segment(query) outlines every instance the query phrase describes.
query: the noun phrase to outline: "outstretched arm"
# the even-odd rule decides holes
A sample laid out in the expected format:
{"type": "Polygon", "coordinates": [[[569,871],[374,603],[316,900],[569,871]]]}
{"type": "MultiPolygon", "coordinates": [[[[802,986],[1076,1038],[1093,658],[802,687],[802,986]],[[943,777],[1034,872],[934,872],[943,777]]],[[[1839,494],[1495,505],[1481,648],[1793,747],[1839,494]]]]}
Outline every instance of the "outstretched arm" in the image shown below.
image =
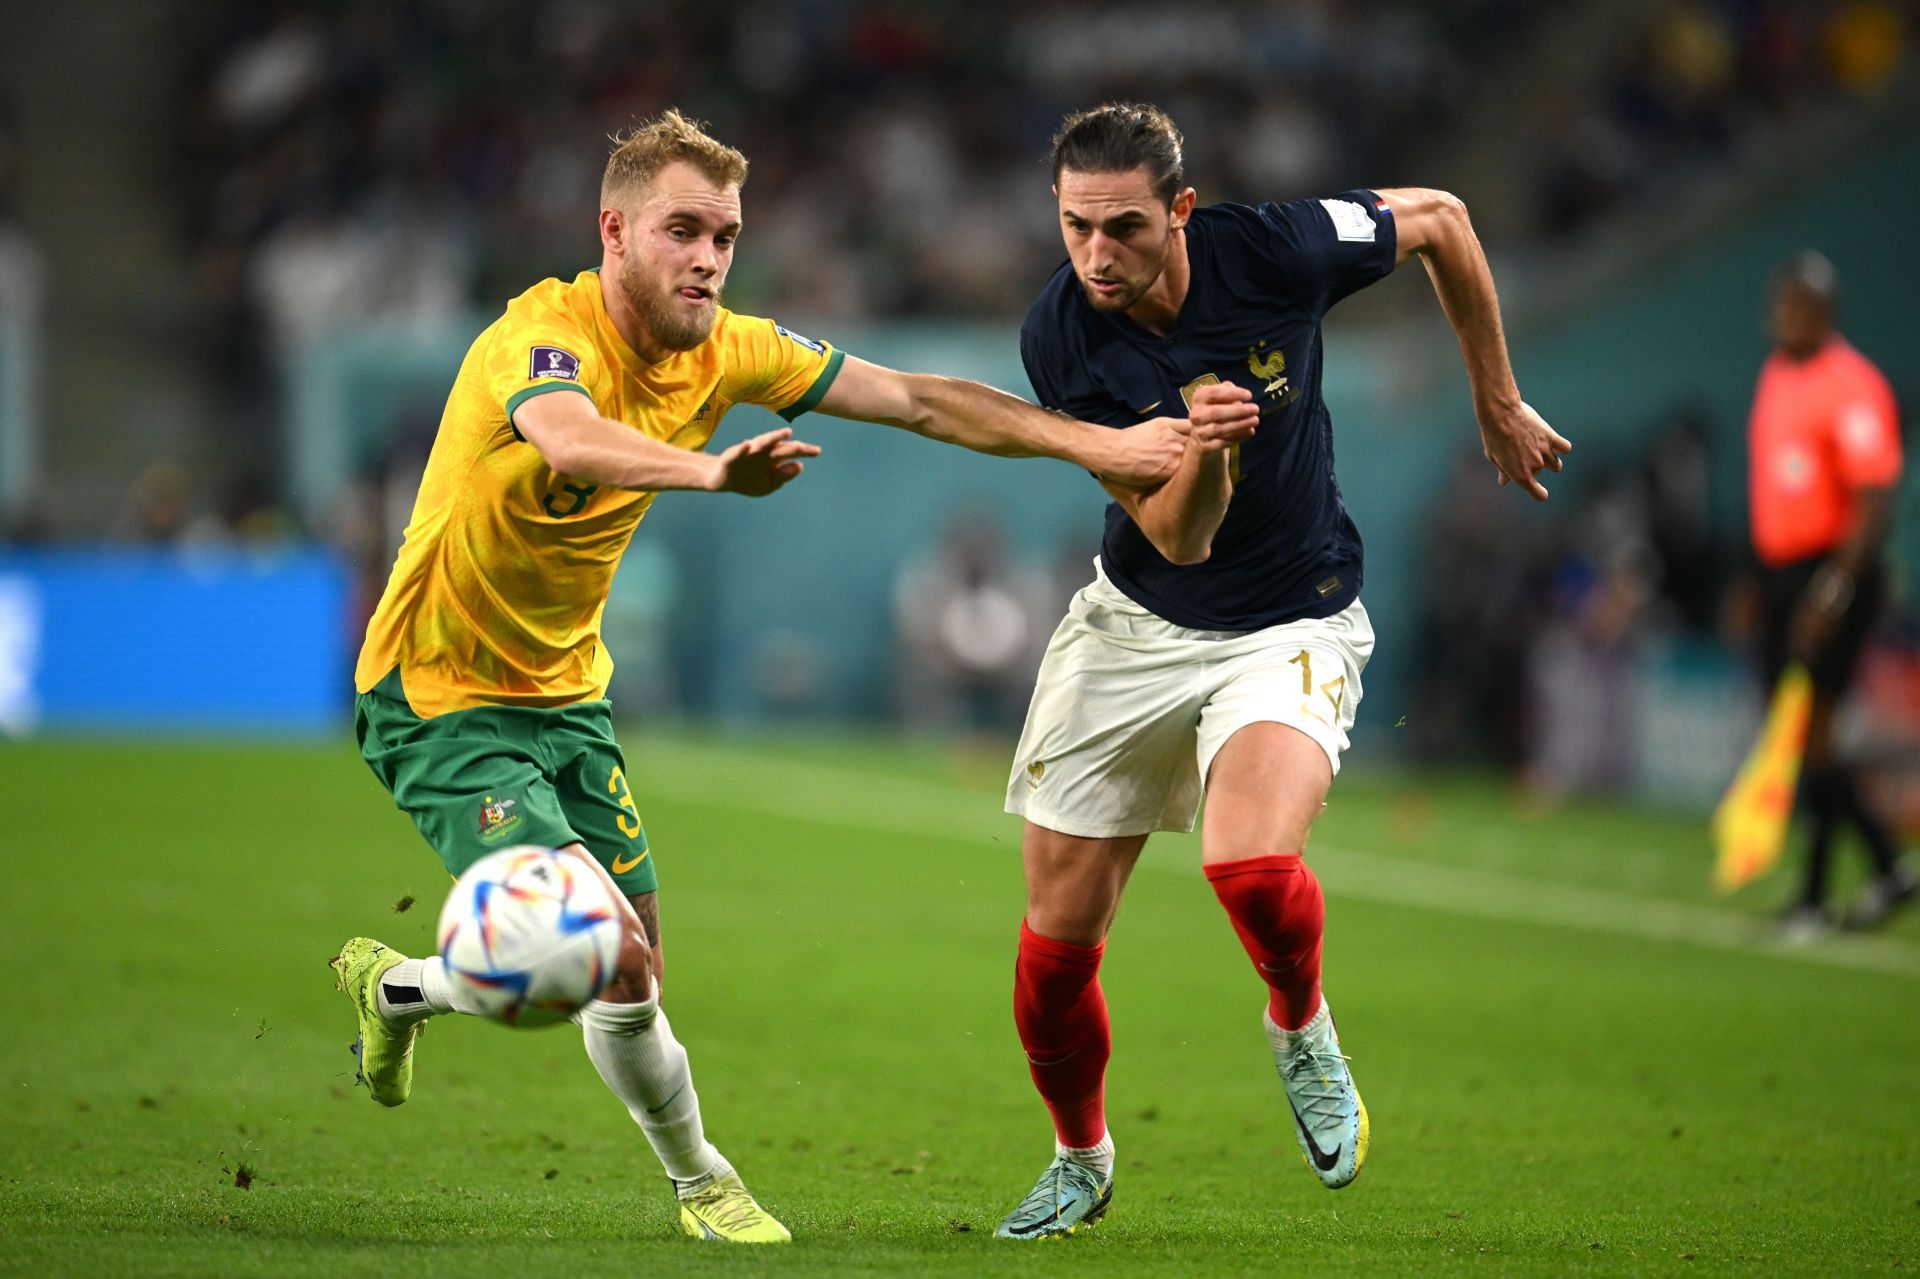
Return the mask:
{"type": "Polygon", "coordinates": [[[1170,419],[1156,419],[1122,430],[1093,425],[1036,407],[1019,398],[979,383],[929,374],[902,373],[847,356],[841,370],[815,410],[830,415],[892,426],[979,452],[1006,457],[1054,457],[1086,468],[1104,481],[1139,488],[1160,483],[1174,473],[1184,452],[1184,437],[1170,419]]]}
{"type": "Polygon", "coordinates": [[[819,455],[819,447],[792,439],[791,428],[782,428],[745,440],[717,454],[690,451],[650,438],[633,429],[600,416],[589,396],[558,393],[536,396],[521,403],[513,413],[513,425],[558,474],[598,485],[644,491],[688,489],[762,496],[777,490],[804,470],[802,458],[819,455]]]}
{"type": "Polygon", "coordinates": [[[1497,469],[1502,484],[1511,482],[1524,488],[1538,500],[1546,500],[1549,493],[1536,477],[1541,470],[1561,471],[1561,456],[1573,447],[1521,399],[1510,366],[1493,279],[1464,204],[1450,193],[1414,188],[1377,191],[1392,209],[1397,232],[1398,261],[1419,254],[1462,350],[1486,457],[1497,469]]]}

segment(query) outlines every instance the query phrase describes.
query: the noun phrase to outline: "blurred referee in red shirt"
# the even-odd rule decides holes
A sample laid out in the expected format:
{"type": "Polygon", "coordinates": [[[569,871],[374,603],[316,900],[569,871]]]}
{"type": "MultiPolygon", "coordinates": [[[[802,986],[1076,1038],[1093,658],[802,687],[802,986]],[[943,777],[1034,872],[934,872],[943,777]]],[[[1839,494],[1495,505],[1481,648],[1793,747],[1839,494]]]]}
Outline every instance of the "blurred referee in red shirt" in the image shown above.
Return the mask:
{"type": "Polygon", "coordinates": [[[1773,278],[1769,316],[1775,347],[1759,376],[1749,427],[1751,520],[1754,546],[1762,568],[1762,659],[1770,688],[1791,660],[1806,664],[1816,688],[1797,804],[1812,822],[1803,893],[1784,917],[1788,935],[1806,937],[1830,927],[1825,901],[1832,844],[1845,825],[1859,830],[1872,861],[1874,875],[1842,920],[1849,927],[1872,927],[1916,893],[1915,869],[1902,862],[1887,823],[1865,805],[1853,770],[1838,758],[1833,743],[1833,720],[1885,591],[1883,554],[1903,463],[1896,400],[1883,374],[1832,328],[1838,280],[1829,260],[1809,251],[1789,261],[1773,278]]]}

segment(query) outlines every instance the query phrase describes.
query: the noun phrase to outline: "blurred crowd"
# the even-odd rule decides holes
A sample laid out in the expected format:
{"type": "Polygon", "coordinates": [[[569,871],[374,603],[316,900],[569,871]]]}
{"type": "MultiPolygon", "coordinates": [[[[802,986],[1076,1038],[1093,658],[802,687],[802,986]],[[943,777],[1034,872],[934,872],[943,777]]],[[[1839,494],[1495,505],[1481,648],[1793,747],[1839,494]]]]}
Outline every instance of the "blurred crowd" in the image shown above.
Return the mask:
{"type": "MultiPolygon", "coordinates": [[[[597,259],[591,209],[609,132],[673,102],[749,151],[748,230],[729,291],[736,304],[826,324],[920,315],[1013,320],[1061,256],[1044,171],[1049,134],[1066,110],[1111,97],[1146,96],[1166,104],[1187,131],[1189,172],[1212,198],[1283,198],[1367,182],[1436,180],[1488,125],[1486,85],[1536,86],[1541,107],[1473,181],[1502,188],[1481,207],[1503,253],[1575,236],[1765,140],[1768,127],[1838,97],[1879,92],[1908,65],[1916,0],[1663,0],[1637,5],[1611,56],[1581,58],[1582,75],[1551,74],[1543,52],[1570,13],[1516,0],[1277,0],[1168,8],[1135,3],[858,0],[733,5],[485,0],[227,0],[191,12],[174,193],[202,310],[203,359],[231,420],[220,445],[236,472],[183,499],[197,531],[254,536],[293,527],[277,505],[289,364],[327,334],[377,324],[437,334],[464,326],[543,275],[571,273],[597,259]]],[[[0,269],[27,256],[6,244],[15,168],[4,102],[0,104],[0,269]]],[[[143,476],[138,502],[166,507],[173,477],[143,476]]]]}
{"type": "Polygon", "coordinates": [[[1714,519],[1714,434],[1698,410],[1683,405],[1647,432],[1645,452],[1623,467],[1588,461],[1572,500],[1541,514],[1484,500],[1485,464],[1478,456],[1466,457],[1432,500],[1420,542],[1426,548],[1415,650],[1423,666],[1406,728],[1410,749],[1430,759],[1471,751],[1514,770],[1529,770],[1544,788],[1606,790],[1632,781],[1631,697],[1621,695],[1644,647],[1656,637],[1724,638],[1738,642],[1722,612],[1743,558],[1743,530],[1714,519]]]}
{"type": "MultiPolygon", "coordinates": [[[[1355,183],[1427,179],[1438,151],[1471,143],[1477,90],[1504,78],[1524,85],[1541,54],[1528,41],[1546,7],[1509,0],[1304,0],[1191,6],[876,0],[714,6],[681,2],[628,6],[584,0],[413,0],[402,4],[230,1],[199,20],[184,137],[190,228],[205,294],[227,344],[296,346],[329,329],[379,316],[433,323],[596,259],[590,208],[609,132],[668,103],[682,105],[754,159],[736,296],[815,319],[1018,314],[1061,255],[1046,194],[1046,140],[1064,111],[1110,97],[1151,96],[1168,107],[1187,132],[1189,170],[1213,196],[1253,199],[1320,193],[1355,183]]],[[[1518,147],[1499,202],[1535,205],[1534,235],[1566,236],[1733,152],[1756,128],[1834,96],[1878,91],[1908,61],[1911,0],[1670,0],[1650,7],[1614,62],[1554,81],[1536,121],[1546,158],[1532,166],[1518,147]]]]}
{"type": "Polygon", "coordinates": [[[1919,8],[1909,0],[1843,0],[1839,3],[1808,3],[1803,0],[1669,0],[1654,7],[1600,77],[1552,100],[1541,116],[1544,155],[1534,179],[1537,234],[1549,238],[1568,237],[1616,215],[1622,206],[1664,198],[1721,168],[1747,148],[1768,143],[1777,127],[1835,100],[1867,97],[1884,91],[1912,57],[1913,28],[1919,8]]]}
{"type": "MultiPolygon", "coordinates": [[[[1552,805],[1571,795],[1638,794],[1689,805],[1714,800],[1754,736],[1767,692],[1758,679],[1760,580],[1745,522],[1745,500],[1724,490],[1743,476],[1747,458],[1716,455],[1733,438],[1696,405],[1682,404],[1637,430],[1640,450],[1582,460],[1579,478],[1540,511],[1485,499],[1485,462],[1468,455],[1432,498],[1418,541],[1423,548],[1416,631],[1409,644],[1418,664],[1401,743],[1416,758],[1452,765],[1471,758],[1513,775],[1533,801],[1552,805]]],[[[1885,604],[1840,725],[1847,752],[1867,766],[1886,809],[1920,830],[1920,602],[1896,586],[1885,604]]]]}
{"type": "Polygon", "coordinates": [[[591,216],[608,133],[667,104],[678,104],[750,153],[746,234],[729,289],[734,303],[826,325],[922,315],[1013,320],[1062,256],[1047,190],[1047,139],[1065,111],[1113,97],[1148,96],[1167,106],[1186,131],[1189,173],[1212,198],[1288,198],[1368,182],[1420,183],[1462,171],[1503,253],[1556,244],[1765,143],[1769,125],[1886,85],[1909,61],[1912,0],[1667,0],[1634,6],[1625,30],[1568,76],[1555,71],[1550,49],[1571,13],[1514,0],[1246,0],[1202,6],[936,0],[821,0],[805,4],[482,0],[230,0],[198,10],[184,35],[192,50],[180,123],[182,222],[195,264],[207,349],[242,441],[276,437],[289,361],[326,334],[375,323],[428,333],[470,323],[542,276],[570,274],[598,259],[591,216]],[[1499,115],[1499,84],[1538,101],[1525,121],[1499,115]],[[1474,142],[1496,124],[1507,143],[1491,150],[1474,142]]]}
{"type": "Polygon", "coordinates": [[[754,161],[735,295],[817,319],[1018,314],[1061,255],[1047,193],[1047,139],[1064,112],[1108,97],[1151,94],[1170,108],[1188,132],[1190,169],[1222,194],[1300,195],[1369,175],[1410,171],[1417,148],[1453,123],[1470,70],[1513,41],[1533,7],[1514,0],[1360,0],[1190,6],[875,0],[733,5],[413,0],[409,3],[233,2],[199,23],[184,141],[203,285],[230,341],[292,344],[371,315],[435,320],[478,298],[494,304],[546,274],[570,273],[598,259],[590,214],[609,132],[672,103],[704,119],[754,161]]]}

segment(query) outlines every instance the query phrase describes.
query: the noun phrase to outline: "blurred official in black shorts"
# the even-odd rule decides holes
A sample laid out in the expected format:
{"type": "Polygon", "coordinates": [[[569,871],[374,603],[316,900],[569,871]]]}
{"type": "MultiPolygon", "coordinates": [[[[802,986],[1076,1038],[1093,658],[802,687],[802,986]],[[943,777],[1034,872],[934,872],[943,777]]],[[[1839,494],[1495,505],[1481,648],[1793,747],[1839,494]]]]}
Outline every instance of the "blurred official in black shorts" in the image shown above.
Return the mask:
{"type": "Polygon", "coordinates": [[[1865,804],[1854,770],[1834,751],[1833,720],[1886,592],[1883,552],[1903,463],[1895,396],[1879,371],[1832,328],[1838,282],[1831,264],[1817,253],[1802,253],[1780,269],[1772,282],[1769,317],[1775,348],[1761,371],[1749,426],[1751,527],[1761,571],[1762,663],[1770,688],[1792,661],[1808,667],[1815,693],[1796,804],[1809,822],[1808,855],[1802,889],[1782,921],[1788,937],[1807,938],[1833,926],[1825,905],[1833,841],[1849,825],[1859,832],[1872,862],[1872,877],[1839,922],[1851,927],[1872,927],[1916,894],[1916,873],[1902,860],[1888,824],[1865,804]]]}

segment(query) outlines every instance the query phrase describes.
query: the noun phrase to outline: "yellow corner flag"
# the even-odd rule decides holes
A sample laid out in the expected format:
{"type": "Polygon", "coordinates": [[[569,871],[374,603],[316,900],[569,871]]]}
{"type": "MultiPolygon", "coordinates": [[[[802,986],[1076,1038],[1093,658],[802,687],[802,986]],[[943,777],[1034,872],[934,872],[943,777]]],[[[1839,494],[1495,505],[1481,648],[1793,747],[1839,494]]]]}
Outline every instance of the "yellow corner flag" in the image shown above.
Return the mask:
{"type": "Polygon", "coordinates": [[[1793,664],[1783,674],[1774,693],[1761,733],[1713,815],[1711,833],[1716,852],[1715,887],[1722,894],[1730,893],[1764,875],[1779,861],[1787,837],[1813,700],[1812,680],[1804,667],[1793,664]]]}

